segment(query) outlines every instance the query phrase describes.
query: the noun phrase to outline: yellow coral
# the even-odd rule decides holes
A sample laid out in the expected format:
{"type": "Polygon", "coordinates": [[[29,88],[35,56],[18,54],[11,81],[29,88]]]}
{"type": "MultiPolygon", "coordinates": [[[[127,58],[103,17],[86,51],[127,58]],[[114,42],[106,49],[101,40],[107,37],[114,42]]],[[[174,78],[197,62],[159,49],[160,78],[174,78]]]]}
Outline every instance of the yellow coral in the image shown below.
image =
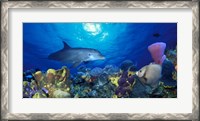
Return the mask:
{"type": "Polygon", "coordinates": [[[34,73],[34,77],[36,75],[41,75],[43,73],[40,71],[38,71],[34,73]]]}
{"type": "Polygon", "coordinates": [[[68,92],[70,92],[70,88],[68,86],[66,90],[68,92]]]}
{"type": "Polygon", "coordinates": [[[25,92],[25,95],[28,95],[28,92],[25,92]]]}
{"type": "Polygon", "coordinates": [[[136,72],[132,71],[128,71],[128,76],[130,77],[136,74],[136,72]]]}
{"type": "Polygon", "coordinates": [[[164,85],[164,82],[161,82],[160,80],[159,85],[164,85]]]}
{"type": "Polygon", "coordinates": [[[56,74],[56,70],[52,69],[48,69],[47,72],[48,75],[50,73],[54,75],[56,74]]]}
{"type": "Polygon", "coordinates": [[[57,89],[59,90],[55,90],[53,93],[53,97],[56,98],[69,98],[71,96],[69,92],[61,91],[63,90],[57,89]]]}
{"type": "Polygon", "coordinates": [[[79,98],[79,94],[78,93],[73,97],[75,98],[79,98]]]}
{"type": "Polygon", "coordinates": [[[38,92],[34,94],[32,98],[46,98],[46,95],[44,94],[40,94],[42,93],[38,92]]]}
{"type": "Polygon", "coordinates": [[[84,75],[81,76],[82,79],[86,79],[87,75],[86,74],[84,75]]]}
{"type": "Polygon", "coordinates": [[[111,82],[113,84],[118,87],[119,85],[118,84],[118,80],[121,78],[117,76],[115,77],[109,77],[109,79],[111,82]]]}
{"type": "Polygon", "coordinates": [[[30,86],[32,90],[33,89],[34,91],[34,87],[37,86],[38,86],[35,81],[36,80],[31,80],[30,86]]]}
{"type": "Polygon", "coordinates": [[[53,96],[53,92],[57,89],[50,87],[52,88],[48,88],[49,94],[49,98],[52,98],[53,96]]]}
{"type": "Polygon", "coordinates": [[[47,71],[46,78],[46,82],[49,83],[55,83],[55,80],[56,70],[52,69],[48,69],[47,71]]]}
{"type": "Polygon", "coordinates": [[[34,73],[36,74],[33,74],[36,81],[42,81],[44,77],[43,76],[42,72],[41,71],[37,71],[37,72],[34,73]]]}
{"type": "Polygon", "coordinates": [[[27,81],[23,81],[23,86],[27,86],[28,84],[28,82],[27,81]]]}
{"type": "Polygon", "coordinates": [[[164,86],[165,89],[169,89],[174,88],[174,86],[164,86]]]}
{"type": "Polygon", "coordinates": [[[65,76],[67,72],[66,69],[63,69],[62,77],[64,77],[65,76]]]}
{"type": "Polygon", "coordinates": [[[113,95],[112,98],[118,98],[118,96],[117,95],[113,95]]]}
{"type": "Polygon", "coordinates": [[[55,84],[57,88],[61,88],[65,87],[65,83],[63,82],[56,82],[55,84]]]}
{"type": "Polygon", "coordinates": [[[177,80],[177,72],[175,71],[173,72],[172,73],[172,79],[177,80]]]}
{"type": "Polygon", "coordinates": [[[47,83],[49,84],[45,84],[44,87],[48,89],[52,87],[54,85],[51,83],[47,83]]]}
{"type": "Polygon", "coordinates": [[[63,66],[62,69],[57,70],[56,73],[55,79],[59,81],[65,82],[68,77],[69,77],[70,73],[69,69],[65,66],[63,66]]]}

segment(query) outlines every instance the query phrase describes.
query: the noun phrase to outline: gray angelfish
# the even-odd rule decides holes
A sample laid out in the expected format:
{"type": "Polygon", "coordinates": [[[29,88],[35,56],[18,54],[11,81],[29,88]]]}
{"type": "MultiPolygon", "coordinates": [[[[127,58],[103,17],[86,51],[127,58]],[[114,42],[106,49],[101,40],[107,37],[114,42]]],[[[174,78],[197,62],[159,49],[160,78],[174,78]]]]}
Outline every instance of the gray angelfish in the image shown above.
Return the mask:
{"type": "Polygon", "coordinates": [[[162,76],[162,66],[158,64],[150,64],[148,65],[147,65],[143,67],[138,71],[137,70],[136,74],[139,78],[142,83],[147,85],[151,85],[149,86],[153,87],[153,89],[157,88],[159,81],[159,80],[162,76]]]}
{"type": "Polygon", "coordinates": [[[55,52],[50,54],[48,57],[48,59],[58,61],[64,63],[68,63],[73,64],[73,67],[75,67],[79,65],[83,62],[85,62],[97,60],[104,60],[105,58],[99,51],[91,48],[71,48],[68,44],[63,41],[64,47],[64,48],[55,52]]]}

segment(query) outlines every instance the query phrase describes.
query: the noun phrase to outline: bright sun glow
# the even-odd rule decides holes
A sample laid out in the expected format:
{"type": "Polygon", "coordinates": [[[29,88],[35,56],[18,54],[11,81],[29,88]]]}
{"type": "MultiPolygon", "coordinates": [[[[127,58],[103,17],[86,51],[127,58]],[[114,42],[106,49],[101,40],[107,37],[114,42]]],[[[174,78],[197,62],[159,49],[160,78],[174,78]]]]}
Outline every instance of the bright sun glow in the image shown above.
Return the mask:
{"type": "Polygon", "coordinates": [[[84,31],[85,29],[88,33],[89,32],[93,35],[97,35],[98,34],[102,31],[101,26],[100,24],[96,23],[84,23],[83,25],[84,31]]]}

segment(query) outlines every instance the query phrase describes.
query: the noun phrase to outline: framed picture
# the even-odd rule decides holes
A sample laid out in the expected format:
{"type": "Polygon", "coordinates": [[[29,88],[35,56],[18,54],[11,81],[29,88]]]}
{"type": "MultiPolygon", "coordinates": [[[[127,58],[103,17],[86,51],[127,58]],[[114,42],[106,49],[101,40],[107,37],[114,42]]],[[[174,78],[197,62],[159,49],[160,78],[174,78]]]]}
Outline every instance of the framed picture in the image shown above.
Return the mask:
{"type": "Polygon", "coordinates": [[[81,2],[70,1],[60,2],[48,1],[41,2],[31,1],[9,2],[1,2],[1,32],[2,38],[1,45],[1,74],[2,78],[1,93],[1,105],[2,119],[10,120],[15,119],[30,119],[34,120],[41,119],[61,120],[66,119],[121,119],[126,120],[157,119],[164,120],[168,119],[195,120],[199,120],[199,87],[198,83],[199,71],[199,9],[198,2],[175,1],[167,2],[150,2],[126,1],[122,2],[108,1],[87,1],[81,2]]]}

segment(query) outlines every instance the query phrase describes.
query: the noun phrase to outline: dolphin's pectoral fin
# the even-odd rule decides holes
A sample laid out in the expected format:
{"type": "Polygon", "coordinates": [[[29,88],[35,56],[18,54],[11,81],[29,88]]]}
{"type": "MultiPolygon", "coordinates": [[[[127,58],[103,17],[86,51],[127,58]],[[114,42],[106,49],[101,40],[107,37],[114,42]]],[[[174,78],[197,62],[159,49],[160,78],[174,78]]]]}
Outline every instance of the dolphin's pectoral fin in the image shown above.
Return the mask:
{"type": "Polygon", "coordinates": [[[81,61],[77,61],[79,62],[74,62],[73,64],[73,68],[74,68],[81,64],[81,61]]]}

